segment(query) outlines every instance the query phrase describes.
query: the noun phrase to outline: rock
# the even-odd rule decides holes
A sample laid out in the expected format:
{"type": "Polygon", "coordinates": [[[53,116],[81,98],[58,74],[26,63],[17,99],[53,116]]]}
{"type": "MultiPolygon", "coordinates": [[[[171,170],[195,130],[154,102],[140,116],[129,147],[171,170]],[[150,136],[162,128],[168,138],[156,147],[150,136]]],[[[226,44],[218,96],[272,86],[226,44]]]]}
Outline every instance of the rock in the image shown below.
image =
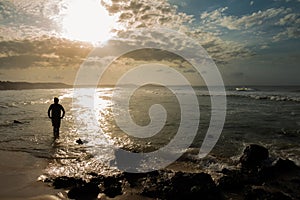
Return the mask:
{"type": "Polygon", "coordinates": [[[154,179],[147,179],[144,183],[145,186],[141,194],[148,197],[162,199],[197,199],[201,198],[206,199],[223,199],[221,194],[219,190],[216,186],[210,175],[205,173],[196,173],[176,172],[171,179],[168,178],[169,172],[165,172],[165,174],[159,173],[163,175],[160,175],[154,182],[154,179]]]}
{"type": "Polygon", "coordinates": [[[76,143],[80,145],[84,144],[83,143],[83,141],[79,138],[80,139],[76,140],[76,143]]]}
{"type": "Polygon", "coordinates": [[[161,171],[155,171],[147,173],[147,175],[144,179],[141,184],[143,186],[142,190],[141,195],[156,199],[165,197],[168,192],[171,191],[171,179],[170,181],[169,177],[174,174],[173,172],[164,170],[159,170],[161,171]]]}
{"type": "Polygon", "coordinates": [[[40,175],[37,179],[37,181],[41,181],[45,183],[51,183],[52,181],[53,180],[45,175],[40,175]]]}
{"type": "Polygon", "coordinates": [[[116,175],[114,176],[110,176],[105,178],[104,181],[104,191],[105,195],[109,197],[109,198],[113,198],[117,196],[122,194],[122,181],[124,177],[122,175],[120,176],[116,175]]]}
{"type": "Polygon", "coordinates": [[[245,183],[242,173],[239,171],[227,171],[226,169],[226,175],[225,175],[219,179],[218,183],[218,187],[222,190],[229,191],[233,192],[240,191],[242,190],[244,186],[244,181],[245,183]]]}
{"type": "MultiPolygon", "coordinates": [[[[232,170],[226,169],[228,168],[224,168],[220,171],[217,172],[219,172],[226,175],[230,175],[231,174],[235,172],[232,170]]],[[[235,171],[236,171],[236,170],[235,169],[235,171]]]]}
{"type": "Polygon", "coordinates": [[[261,166],[263,162],[267,160],[269,158],[269,154],[268,149],[262,146],[254,144],[250,144],[252,145],[247,146],[244,151],[242,157],[241,155],[240,162],[241,164],[243,169],[256,169],[261,166]]]}
{"type": "Polygon", "coordinates": [[[138,187],[136,186],[141,185],[141,182],[145,180],[149,174],[150,173],[131,173],[123,172],[124,176],[128,183],[129,183],[130,187],[138,187]]]}
{"type": "Polygon", "coordinates": [[[119,195],[122,195],[122,185],[121,183],[117,183],[108,187],[105,187],[104,192],[104,194],[110,198],[113,198],[119,195]]]}
{"type": "Polygon", "coordinates": [[[68,193],[68,198],[78,200],[92,200],[96,199],[100,191],[99,186],[93,183],[88,183],[80,187],[75,187],[71,189],[68,193]]]}
{"type": "Polygon", "coordinates": [[[58,189],[62,188],[66,189],[71,188],[71,189],[68,194],[68,197],[72,199],[95,199],[98,195],[101,191],[102,192],[107,196],[110,198],[113,198],[117,196],[122,194],[122,182],[124,179],[124,175],[120,174],[122,175],[105,176],[101,175],[97,175],[97,176],[92,178],[88,184],[84,180],[71,177],[65,177],[67,176],[59,177],[54,179],[53,184],[54,188],[58,189]],[[98,188],[100,184],[101,188],[98,188]]]}
{"type": "Polygon", "coordinates": [[[268,191],[262,188],[254,188],[250,187],[245,193],[244,198],[246,200],[291,200],[293,199],[286,195],[281,192],[274,192],[268,191]]]}
{"type": "Polygon", "coordinates": [[[85,184],[84,180],[78,179],[71,177],[61,176],[63,177],[58,177],[54,179],[53,184],[53,185],[55,189],[59,189],[64,188],[64,189],[74,187],[76,186],[85,184]]]}
{"type": "MultiPolygon", "coordinates": [[[[59,188],[70,189],[67,196],[71,199],[95,199],[101,195],[106,199],[114,198],[117,199],[127,198],[126,195],[131,197],[127,199],[133,199],[138,196],[140,200],[148,197],[154,199],[170,199],[174,200],[181,199],[206,199],[210,200],[227,199],[252,199],[279,200],[300,199],[300,168],[291,160],[279,158],[276,162],[272,163],[267,149],[258,145],[251,145],[246,147],[243,154],[240,159],[241,164],[241,168],[229,169],[225,168],[218,172],[223,174],[216,185],[209,174],[205,173],[200,173],[176,172],[169,170],[161,170],[145,173],[130,173],[124,172],[120,174],[108,176],[100,175],[95,172],[87,173],[91,177],[88,184],[84,180],[65,176],[51,179],[55,188],[59,188]],[[124,196],[117,197],[119,194],[124,196]]],[[[41,181],[47,178],[41,177],[41,181]]]]}
{"type": "Polygon", "coordinates": [[[279,176],[281,176],[285,174],[293,173],[297,170],[300,174],[300,167],[299,167],[292,161],[288,159],[283,159],[279,158],[275,164],[271,166],[265,167],[259,172],[259,176],[264,180],[268,180],[275,179],[279,176]]]}
{"type": "Polygon", "coordinates": [[[283,159],[279,158],[274,166],[275,169],[279,172],[290,172],[295,170],[299,170],[300,168],[292,161],[288,159],[283,159]]]}
{"type": "Polygon", "coordinates": [[[199,199],[200,197],[206,199],[222,199],[221,193],[220,192],[216,186],[210,175],[205,173],[192,173],[176,172],[174,176],[171,178],[171,182],[172,186],[170,193],[167,195],[169,200],[170,199],[199,199]]]}
{"type": "Polygon", "coordinates": [[[23,124],[23,123],[17,120],[14,120],[13,123],[16,124],[23,124]]]}
{"type": "Polygon", "coordinates": [[[90,179],[90,182],[98,185],[104,185],[104,181],[106,177],[107,176],[101,175],[99,175],[95,173],[96,174],[92,173],[95,175],[93,175],[90,173],[88,173],[94,177],[90,179]]]}

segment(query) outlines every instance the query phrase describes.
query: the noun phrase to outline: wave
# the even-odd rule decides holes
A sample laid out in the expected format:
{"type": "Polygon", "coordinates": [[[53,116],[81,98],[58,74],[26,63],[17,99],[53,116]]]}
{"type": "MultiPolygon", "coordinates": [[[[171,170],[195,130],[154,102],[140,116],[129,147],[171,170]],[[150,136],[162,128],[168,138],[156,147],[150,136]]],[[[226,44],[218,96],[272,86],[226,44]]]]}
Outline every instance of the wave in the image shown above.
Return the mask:
{"type": "Polygon", "coordinates": [[[300,96],[290,96],[286,95],[266,94],[248,94],[242,93],[244,94],[230,93],[232,94],[227,94],[227,96],[239,97],[243,97],[250,98],[258,100],[263,100],[280,101],[285,101],[300,102],[300,96]]]}
{"type": "MultiPolygon", "coordinates": [[[[259,94],[240,94],[227,92],[226,96],[229,97],[238,97],[249,98],[259,100],[263,100],[280,101],[287,101],[296,102],[300,102],[300,96],[287,96],[283,95],[259,94]]],[[[208,97],[211,95],[209,93],[205,93],[201,92],[202,93],[198,93],[197,96],[208,97]]],[[[222,96],[222,94],[213,94],[216,96],[222,96]]]]}
{"type": "Polygon", "coordinates": [[[6,109],[15,107],[16,109],[18,107],[18,103],[14,102],[10,103],[5,103],[0,105],[0,108],[2,108],[6,109]]]}

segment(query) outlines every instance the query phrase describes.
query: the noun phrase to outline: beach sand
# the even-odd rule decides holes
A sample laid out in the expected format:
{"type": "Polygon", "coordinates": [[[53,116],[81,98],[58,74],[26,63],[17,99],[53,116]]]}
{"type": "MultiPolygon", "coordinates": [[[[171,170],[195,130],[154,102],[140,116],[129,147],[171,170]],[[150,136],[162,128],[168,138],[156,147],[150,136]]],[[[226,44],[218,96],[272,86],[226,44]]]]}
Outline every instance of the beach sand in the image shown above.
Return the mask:
{"type": "Polygon", "coordinates": [[[60,190],[55,190],[44,183],[36,181],[37,179],[43,172],[47,164],[47,159],[36,158],[28,153],[20,152],[0,151],[0,199],[14,200],[21,199],[56,199],[54,195],[56,195],[60,190]]]}

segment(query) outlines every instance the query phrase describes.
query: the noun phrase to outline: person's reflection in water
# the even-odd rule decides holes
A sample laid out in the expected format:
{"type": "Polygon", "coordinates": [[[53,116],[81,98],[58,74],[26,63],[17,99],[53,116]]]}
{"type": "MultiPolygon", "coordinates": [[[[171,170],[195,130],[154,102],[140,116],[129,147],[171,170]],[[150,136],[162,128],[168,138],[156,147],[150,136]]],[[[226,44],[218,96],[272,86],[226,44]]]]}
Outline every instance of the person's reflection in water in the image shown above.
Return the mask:
{"type": "Polygon", "coordinates": [[[48,116],[52,121],[53,130],[54,138],[59,138],[59,130],[61,122],[61,120],[64,116],[65,115],[65,111],[62,105],[58,103],[59,101],[59,100],[56,96],[54,99],[54,104],[51,104],[48,110],[48,116]]]}

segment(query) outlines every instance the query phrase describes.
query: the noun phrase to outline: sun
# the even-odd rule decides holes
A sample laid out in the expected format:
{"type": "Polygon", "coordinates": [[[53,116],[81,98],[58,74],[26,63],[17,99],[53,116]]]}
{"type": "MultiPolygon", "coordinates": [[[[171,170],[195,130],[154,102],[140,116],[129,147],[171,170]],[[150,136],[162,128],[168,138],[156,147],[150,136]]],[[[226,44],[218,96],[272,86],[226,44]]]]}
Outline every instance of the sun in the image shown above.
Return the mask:
{"type": "Polygon", "coordinates": [[[101,4],[99,0],[70,0],[66,8],[62,21],[62,36],[69,39],[87,42],[94,44],[104,43],[106,41],[112,36],[111,30],[115,27],[116,21],[114,16],[110,16],[108,12],[101,4]]]}

